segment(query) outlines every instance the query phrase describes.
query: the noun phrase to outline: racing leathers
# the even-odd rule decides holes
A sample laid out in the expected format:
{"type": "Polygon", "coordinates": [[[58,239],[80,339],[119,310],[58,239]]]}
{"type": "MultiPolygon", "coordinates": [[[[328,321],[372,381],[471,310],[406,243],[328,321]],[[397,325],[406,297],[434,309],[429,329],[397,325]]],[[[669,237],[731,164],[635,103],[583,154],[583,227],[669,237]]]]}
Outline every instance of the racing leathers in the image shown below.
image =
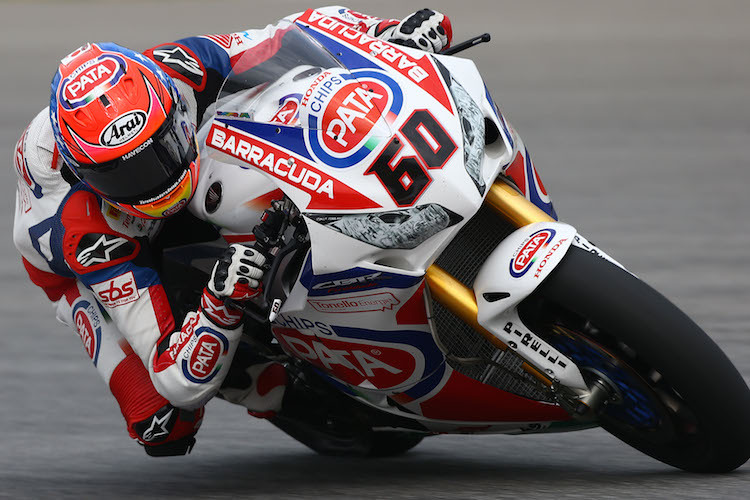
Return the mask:
{"type": "MultiPolygon", "coordinates": [[[[226,296],[242,301],[257,292],[259,275],[253,271],[238,281],[232,269],[262,266],[262,258],[243,247],[234,247],[214,269],[213,276],[200,297],[200,304],[179,323],[164,287],[156,241],[159,235],[175,225],[174,219],[154,220],[138,218],[115,209],[75,176],[57,151],[47,108],[34,118],[16,145],[14,162],[19,177],[13,239],[32,282],[41,287],[55,305],[57,318],[78,333],[91,360],[117,400],[129,432],[152,455],[184,454],[190,450],[204,413],[203,406],[219,391],[232,363],[242,331],[242,312],[224,303],[226,296]]],[[[263,64],[283,43],[284,30],[275,25],[261,29],[229,34],[197,36],[155,46],[145,51],[175,82],[186,103],[194,126],[199,129],[209,118],[221,86],[233,63],[251,51],[257,64],[263,64]]],[[[451,41],[448,19],[432,11],[421,11],[402,21],[374,18],[339,7],[325,7],[317,11],[369,35],[437,52],[451,41]]],[[[252,385],[229,399],[243,404],[258,415],[279,410],[286,382],[283,368],[273,363],[257,363],[248,369],[252,385]]]]}

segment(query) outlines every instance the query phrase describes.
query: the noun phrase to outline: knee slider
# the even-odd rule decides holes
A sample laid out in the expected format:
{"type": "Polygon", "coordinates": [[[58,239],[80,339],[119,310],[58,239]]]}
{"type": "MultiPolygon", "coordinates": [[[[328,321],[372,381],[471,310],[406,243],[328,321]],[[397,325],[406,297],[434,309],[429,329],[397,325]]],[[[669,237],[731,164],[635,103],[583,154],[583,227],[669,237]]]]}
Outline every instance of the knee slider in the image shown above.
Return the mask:
{"type": "Polygon", "coordinates": [[[177,408],[168,403],[153,414],[145,419],[133,424],[132,428],[137,437],[138,442],[143,445],[147,454],[151,456],[167,456],[184,455],[190,452],[195,442],[195,435],[202,422],[204,407],[191,411],[177,408]]]}

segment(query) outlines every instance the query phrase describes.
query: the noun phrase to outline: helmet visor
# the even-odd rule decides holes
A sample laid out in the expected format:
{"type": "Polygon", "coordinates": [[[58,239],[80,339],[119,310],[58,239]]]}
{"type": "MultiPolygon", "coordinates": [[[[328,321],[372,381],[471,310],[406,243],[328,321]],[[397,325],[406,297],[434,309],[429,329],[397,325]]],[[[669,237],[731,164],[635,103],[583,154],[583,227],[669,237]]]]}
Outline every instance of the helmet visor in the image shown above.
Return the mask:
{"type": "Polygon", "coordinates": [[[198,155],[192,124],[183,105],[173,105],[167,117],[156,133],[130,152],[111,161],[95,164],[80,164],[74,167],[79,177],[105,197],[116,202],[137,205],[154,202],[171,190],[198,155]]]}

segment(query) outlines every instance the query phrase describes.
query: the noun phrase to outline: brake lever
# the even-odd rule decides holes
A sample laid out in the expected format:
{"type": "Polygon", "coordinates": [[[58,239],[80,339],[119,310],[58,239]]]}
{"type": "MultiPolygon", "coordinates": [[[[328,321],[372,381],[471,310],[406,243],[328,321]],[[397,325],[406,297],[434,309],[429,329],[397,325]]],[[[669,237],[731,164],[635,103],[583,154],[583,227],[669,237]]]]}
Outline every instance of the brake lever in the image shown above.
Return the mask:
{"type": "Polygon", "coordinates": [[[454,55],[462,51],[466,50],[475,46],[481,43],[485,43],[491,41],[491,36],[488,32],[474,37],[443,50],[438,54],[445,55],[454,55]]]}

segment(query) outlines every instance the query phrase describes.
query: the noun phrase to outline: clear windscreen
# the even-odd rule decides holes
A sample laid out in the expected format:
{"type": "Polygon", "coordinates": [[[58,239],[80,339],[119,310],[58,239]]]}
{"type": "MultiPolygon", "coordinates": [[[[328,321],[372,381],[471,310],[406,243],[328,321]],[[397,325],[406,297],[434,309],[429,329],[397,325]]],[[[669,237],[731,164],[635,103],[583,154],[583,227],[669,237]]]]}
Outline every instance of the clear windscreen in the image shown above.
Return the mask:
{"type": "Polygon", "coordinates": [[[354,80],[347,69],[329,52],[298,26],[285,20],[274,27],[271,38],[248,50],[232,65],[232,70],[222,85],[216,107],[218,117],[235,117],[262,123],[275,123],[283,125],[309,128],[310,124],[302,108],[319,108],[323,99],[328,97],[342,81],[354,80]]]}

